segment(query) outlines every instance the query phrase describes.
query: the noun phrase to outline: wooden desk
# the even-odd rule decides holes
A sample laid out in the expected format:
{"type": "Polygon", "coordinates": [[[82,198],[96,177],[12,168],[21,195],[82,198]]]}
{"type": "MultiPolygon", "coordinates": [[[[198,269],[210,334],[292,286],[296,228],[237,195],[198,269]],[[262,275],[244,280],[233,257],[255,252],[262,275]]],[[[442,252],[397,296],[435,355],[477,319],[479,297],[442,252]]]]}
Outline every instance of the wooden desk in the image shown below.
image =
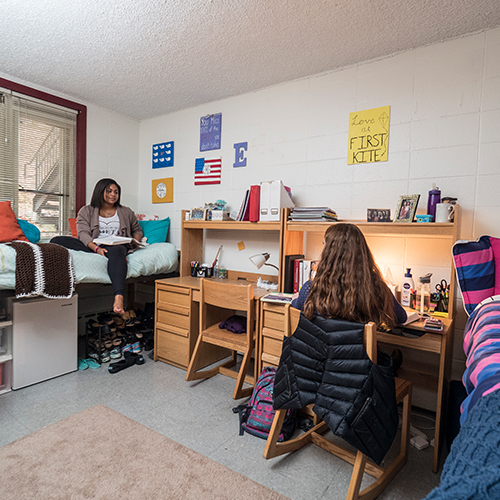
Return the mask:
{"type": "MultiPolygon", "coordinates": [[[[377,331],[377,341],[381,347],[388,346],[407,348],[422,352],[428,352],[436,354],[439,360],[437,373],[422,366],[405,366],[405,362],[397,373],[400,377],[429,388],[436,392],[436,422],[434,436],[434,443],[433,471],[437,473],[440,447],[442,443],[442,419],[444,408],[445,396],[444,392],[446,368],[451,351],[449,345],[452,332],[452,319],[443,319],[444,325],[444,332],[427,332],[419,338],[410,338],[377,331]]],[[[260,314],[260,328],[257,343],[257,374],[266,366],[277,366],[280,360],[283,337],[291,334],[289,320],[289,306],[261,301],[260,314]]],[[[423,320],[409,325],[412,329],[423,331],[423,320]]]]}
{"type": "MultiPolygon", "coordinates": [[[[199,317],[200,279],[188,276],[156,280],[155,296],[155,334],[154,361],[160,360],[186,370],[189,364],[199,333],[199,317]]],[[[268,293],[267,290],[254,286],[254,294],[257,318],[256,323],[256,331],[259,332],[259,311],[260,297],[268,293]]],[[[248,285],[251,281],[239,280],[221,280],[219,281],[234,284],[248,285]]],[[[207,360],[207,364],[217,361],[217,359],[207,360]]]]}

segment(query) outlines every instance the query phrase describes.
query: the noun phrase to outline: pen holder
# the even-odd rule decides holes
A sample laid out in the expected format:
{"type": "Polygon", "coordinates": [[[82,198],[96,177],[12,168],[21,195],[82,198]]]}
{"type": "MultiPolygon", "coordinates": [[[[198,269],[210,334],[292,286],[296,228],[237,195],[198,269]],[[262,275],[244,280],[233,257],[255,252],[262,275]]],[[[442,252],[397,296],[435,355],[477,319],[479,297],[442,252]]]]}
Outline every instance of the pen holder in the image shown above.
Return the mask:
{"type": "Polygon", "coordinates": [[[197,262],[192,262],[191,265],[191,276],[194,277],[198,277],[198,272],[201,268],[197,262]]]}

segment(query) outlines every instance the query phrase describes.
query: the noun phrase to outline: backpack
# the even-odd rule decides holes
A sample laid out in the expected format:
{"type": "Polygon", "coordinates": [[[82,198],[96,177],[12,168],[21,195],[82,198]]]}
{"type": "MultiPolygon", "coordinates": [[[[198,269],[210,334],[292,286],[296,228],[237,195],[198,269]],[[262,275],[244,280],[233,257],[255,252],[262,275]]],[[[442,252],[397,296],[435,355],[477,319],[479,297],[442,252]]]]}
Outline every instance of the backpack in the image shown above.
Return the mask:
{"type": "MultiPolygon", "coordinates": [[[[246,405],[241,405],[233,409],[233,413],[239,413],[239,423],[240,427],[239,436],[243,435],[245,431],[250,434],[267,440],[274,419],[275,411],[273,408],[273,387],[277,369],[274,367],[265,367],[262,371],[256,383],[251,397],[249,401],[246,405]]],[[[278,442],[286,441],[291,437],[297,427],[296,410],[288,409],[286,414],[281,431],[279,435],[278,442]]]]}

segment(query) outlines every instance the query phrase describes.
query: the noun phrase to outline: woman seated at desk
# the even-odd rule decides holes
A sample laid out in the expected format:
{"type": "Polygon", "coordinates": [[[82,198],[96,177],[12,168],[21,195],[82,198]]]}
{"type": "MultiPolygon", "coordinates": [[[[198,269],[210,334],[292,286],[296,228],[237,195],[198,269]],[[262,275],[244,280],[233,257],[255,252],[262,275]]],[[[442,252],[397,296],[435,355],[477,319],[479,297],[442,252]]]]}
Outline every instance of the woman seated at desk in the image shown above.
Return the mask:
{"type": "Polygon", "coordinates": [[[398,324],[403,324],[407,319],[407,314],[388,288],[384,280],[362,233],[356,225],[345,223],[339,223],[329,227],[325,233],[324,244],[315,278],[306,282],[302,287],[298,296],[292,303],[292,307],[302,310],[306,318],[312,319],[316,313],[328,318],[336,318],[359,323],[375,322],[378,326],[382,325],[391,328],[398,324]]]}

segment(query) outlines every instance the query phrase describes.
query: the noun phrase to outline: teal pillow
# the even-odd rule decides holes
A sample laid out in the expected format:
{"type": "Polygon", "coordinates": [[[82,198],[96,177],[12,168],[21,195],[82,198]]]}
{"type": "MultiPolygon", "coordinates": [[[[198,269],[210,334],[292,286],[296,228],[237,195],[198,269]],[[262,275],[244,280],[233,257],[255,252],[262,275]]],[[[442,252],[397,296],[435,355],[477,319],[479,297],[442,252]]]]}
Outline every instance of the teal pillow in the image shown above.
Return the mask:
{"type": "Polygon", "coordinates": [[[169,216],[165,219],[159,220],[149,220],[139,221],[142,230],[149,244],[166,242],[169,226],[169,216]]]}
{"type": "Polygon", "coordinates": [[[28,240],[33,243],[39,243],[41,235],[40,234],[40,230],[34,225],[22,219],[17,219],[17,223],[18,222],[21,229],[28,240]]]}

